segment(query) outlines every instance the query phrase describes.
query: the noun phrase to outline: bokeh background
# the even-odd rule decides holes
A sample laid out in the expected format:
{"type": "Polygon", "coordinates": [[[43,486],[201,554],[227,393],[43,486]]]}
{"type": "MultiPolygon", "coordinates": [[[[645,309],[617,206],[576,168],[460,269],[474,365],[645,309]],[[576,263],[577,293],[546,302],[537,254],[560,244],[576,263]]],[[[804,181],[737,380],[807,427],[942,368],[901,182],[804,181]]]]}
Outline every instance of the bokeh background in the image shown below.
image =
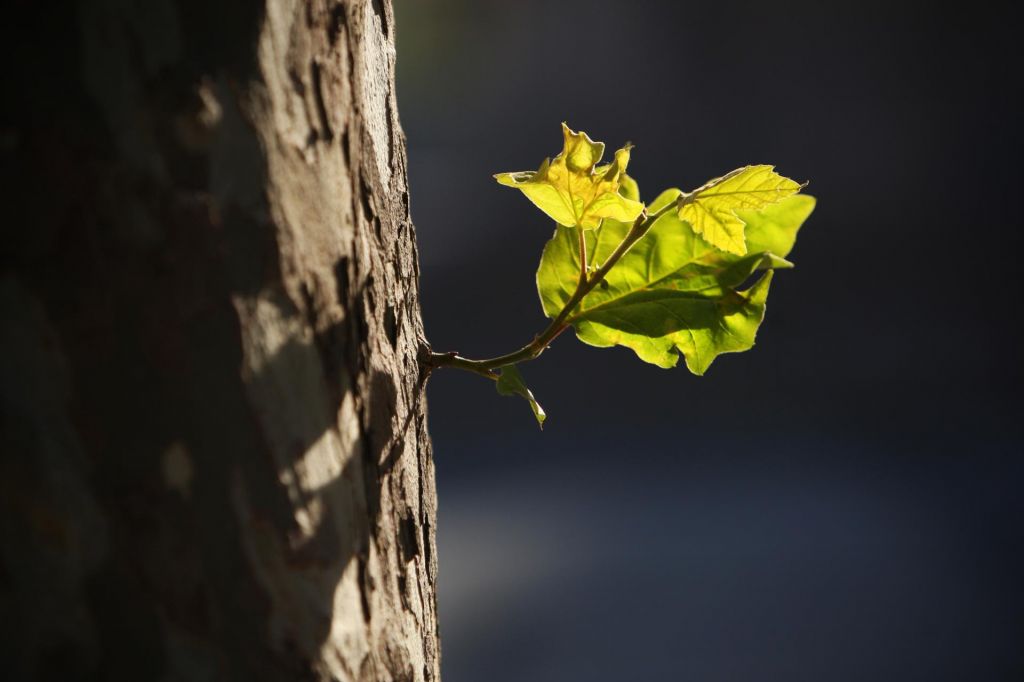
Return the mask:
{"type": "Polygon", "coordinates": [[[495,185],[491,173],[530,169],[560,149],[560,120],[616,147],[629,139],[636,145],[630,170],[648,201],[665,186],[688,188],[745,163],[773,163],[820,200],[791,257],[798,266],[776,278],[756,349],[719,358],[704,378],[644,365],[627,349],[591,349],[566,335],[523,372],[550,415],[542,434],[521,401],[500,397],[480,377],[451,371],[434,375],[428,391],[440,497],[440,599],[445,679],[449,682],[547,680],[1024,680],[1024,538],[1021,315],[1022,92],[1020,24],[985,3],[839,3],[397,0],[399,107],[409,146],[412,210],[420,241],[425,324],[433,347],[485,358],[519,347],[544,325],[532,278],[551,226],[520,194],[495,185]]]}

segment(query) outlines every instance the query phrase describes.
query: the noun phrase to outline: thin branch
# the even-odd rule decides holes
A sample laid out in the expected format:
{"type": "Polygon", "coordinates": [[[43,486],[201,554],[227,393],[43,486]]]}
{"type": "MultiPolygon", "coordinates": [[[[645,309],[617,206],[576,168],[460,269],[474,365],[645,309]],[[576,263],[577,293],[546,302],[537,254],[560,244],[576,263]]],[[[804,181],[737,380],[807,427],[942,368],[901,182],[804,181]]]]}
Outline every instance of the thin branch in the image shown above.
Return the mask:
{"type": "Polygon", "coordinates": [[[455,352],[437,353],[427,350],[421,355],[420,361],[428,372],[440,367],[452,367],[476,373],[491,379],[497,379],[496,369],[506,365],[535,359],[549,346],[551,342],[569,326],[568,319],[573,311],[590,291],[602,281],[611,269],[631,247],[645,235],[658,218],[677,206],[674,201],[652,215],[640,214],[627,234],[605,262],[589,277],[585,277],[585,243],[580,229],[582,246],[581,259],[582,266],[581,279],[572,295],[550,324],[528,344],[516,351],[490,359],[475,360],[462,357],[455,352]]]}

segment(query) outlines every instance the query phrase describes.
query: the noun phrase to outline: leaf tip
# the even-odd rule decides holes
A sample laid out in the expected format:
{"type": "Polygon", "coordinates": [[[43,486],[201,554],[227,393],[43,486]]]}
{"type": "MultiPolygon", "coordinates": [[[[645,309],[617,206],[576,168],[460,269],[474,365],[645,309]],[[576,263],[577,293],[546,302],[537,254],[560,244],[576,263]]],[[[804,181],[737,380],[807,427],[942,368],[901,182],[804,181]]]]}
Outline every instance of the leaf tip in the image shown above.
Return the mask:
{"type": "Polygon", "coordinates": [[[686,356],[685,359],[685,363],[688,370],[692,375],[699,377],[703,377],[713,361],[714,357],[705,361],[703,358],[686,356]]]}
{"type": "Polygon", "coordinates": [[[500,368],[495,386],[498,393],[505,396],[517,395],[524,398],[529,404],[539,427],[543,430],[543,425],[547,417],[545,411],[536,400],[531,392],[526,386],[522,376],[515,364],[510,364],[500,368]]]}

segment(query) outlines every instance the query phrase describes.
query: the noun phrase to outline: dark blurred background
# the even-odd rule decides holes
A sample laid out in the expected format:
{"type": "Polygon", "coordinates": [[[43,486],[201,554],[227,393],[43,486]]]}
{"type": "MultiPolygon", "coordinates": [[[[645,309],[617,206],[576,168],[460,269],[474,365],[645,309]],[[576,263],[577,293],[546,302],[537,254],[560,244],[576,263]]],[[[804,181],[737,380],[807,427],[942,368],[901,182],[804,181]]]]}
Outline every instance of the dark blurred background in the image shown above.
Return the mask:
{"type": "Polygon", "coordinates": [[[523,372],[550,415],[542,434],[522,402],[500,397],[479,377],[447,370],[433,376],[429,393],[440,502],[440,594],[444,672],[447,682],[544,680],[1024,680],[1024,529],[1020,314],[1022,60],[1018,21],[981,3],[837,3],[398,0],[398,102],[409,146],[413,217],[419,234],[426,327],[433,347],[485,358],[519,347],[544,325],[532,278],[551,225],[518,193],[495,185],[493,172],[531,169],[560,149],[560,120],[616,148],[628,139],[636,145],[630,170],[647,200],[669,185],[687,189],[742,164],[771,163],[791,178],[808,179],[819,202],[791,257],[798,267],[777,277],[755,350],[719,358],[704,378],[642,364],[628,349],[591,349],[566,335],[523,372]]]}

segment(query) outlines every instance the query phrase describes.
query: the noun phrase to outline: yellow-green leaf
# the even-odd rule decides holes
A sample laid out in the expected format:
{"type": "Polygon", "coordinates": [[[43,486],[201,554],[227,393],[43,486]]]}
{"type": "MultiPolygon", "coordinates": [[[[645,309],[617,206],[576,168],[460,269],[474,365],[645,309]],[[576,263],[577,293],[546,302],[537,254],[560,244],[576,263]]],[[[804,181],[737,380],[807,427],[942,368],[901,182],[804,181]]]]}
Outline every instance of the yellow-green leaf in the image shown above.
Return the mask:
{"type": "Polygon", "coordinates": [[[748,250],[744,234],[745,221],[736,211],[764,209],[800,191],[803,185],[774,172],[773,167],[768,165],[745,166],[713,180],[690,193],[682,193],[677,200],[679,217],[689,223],[693,230],[709,243],[721,250],[740,255],[746,254],[748,250]]]}
{"type": "Polygon", "coordinates": [[[605,144],[592,141],[585,132],[574,132],[563,122],[563,150],[553,159],[546,159],[536,171],[505,173],[494,175],[500,184],[521,190],[529,200],[560,225],[588,230],[597,228],[605,218],[626,222],[634,221],[644,209],[643,204],[629,195],[635,184],[625,175],[630,156],[630,145],[616,151],[612,163],[598,166],[604,152],[605,144]],[[626,192],[620,192],[620,187],[626,187],[626,192]]]}
{"type": "Polygon", "coordinates": [[[516,365],[510,364],[500,368],[498,378],[496,382],[496,389],[499,394],[507,396],[517,395],[525,399],[530,406],[541,429],[546,418],[546,413],[534,397],[532,393],[526,385],[516,365]]]}
{"type": "Polygon", "coordinates": [[[752,252],[769,252],[776,256],[784,258],[789,254],[795,243],[799,229],[816,207],[816,197],[800,194],[758,211],[752,210],[737,210],[737,215],[746,223],[745,236],[748,249],[752,252]]]}
{"type": "Polygon", "coordinates": [[[633,349],[641,359],[664,368],[674,367],[681,353],[689,370],[696,375],[703,375],[716,357],[720,354],[747,350],[753,346],[758,328],[764,316],[766,299],[773,272],[768,271],[747,291],[726,290],[717,296],[698,295],[691,292],[663,289],[636,292],[607,305],[585,312],[574,320],[580,341],[600,347],[622,345],[633,349]]]}
{"type": "MultiPolygon", "coordinates": [[[[748,288],[740,289],[757,270],[793,267],[782,256],[790,252],[796,233],[815,205],[812,197],[796,196],[762,210],[745,212],[747,241],[759,251],[743,256],[720,251],[695,234],[691,226],[672,211],[662,215],[645,235],[610,270],[602,283],[589,292],[568,318],[582,342],[601,347],[620,345],[629,347],[644,361],[666,368],[675,366],[681,353],[692,373],[703,374],[717,355],[751,348],[764,313],[771,271],[748,288]]],[[[546,316],[555,318],[575,291],[580,271],[577,228],[559,227],[546,246],[537,275],[538,290],[546,316]]],[[[592,271],[604,263],[629,231],[631,225],[607,219],[599,229],[584,232],[589,267],[592,271]]],[[[682,192],[668,189],[651,204],[651,212],[673,203],[682,192]]]]}

